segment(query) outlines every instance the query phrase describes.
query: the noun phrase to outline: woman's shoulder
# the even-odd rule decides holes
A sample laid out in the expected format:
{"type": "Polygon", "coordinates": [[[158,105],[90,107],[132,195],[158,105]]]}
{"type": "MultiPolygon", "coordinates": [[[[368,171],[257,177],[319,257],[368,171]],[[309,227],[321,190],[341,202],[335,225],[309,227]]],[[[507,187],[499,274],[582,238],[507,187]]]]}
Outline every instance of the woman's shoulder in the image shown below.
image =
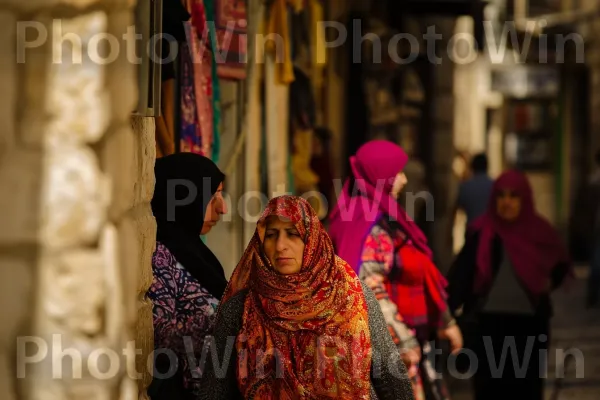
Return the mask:
{"type": "Polygon", "coordinates": [[[152,266],[154,270],[174,269],[177,264],[177,260],[168,248],[163,244],[157,241],[155,249],[153,253],[152,260],[152,266]]]}
{"type": "Polygon", "coordinates": [[[371,316],[372,311],[378,310],[380,306],[378,301],[374,293],[365,282],[361,280],[360,282],[361,284],[362,290],[367,306],[367,313],[371,316]]]}
{"type": "Polygon", "coordinates": [[[231,330],[236,332],[240,330],[242,326],[242,318],[244,311],[244,305],[248,293],[248,289],[243,289],[227,300],[220,303],[217,312],[219,317],[218,318],[217,324],[220,325],[226,324],[231,330]]]}
{"type": "Polygon", "coordinates": [[[241,290],[229,299],[225,301],[220,303],[220,308],[223,312],[227,311],[228,312],[237,312],[235,311],[243,312],[244,305],[249,289],[246,288],[241,290]]]}

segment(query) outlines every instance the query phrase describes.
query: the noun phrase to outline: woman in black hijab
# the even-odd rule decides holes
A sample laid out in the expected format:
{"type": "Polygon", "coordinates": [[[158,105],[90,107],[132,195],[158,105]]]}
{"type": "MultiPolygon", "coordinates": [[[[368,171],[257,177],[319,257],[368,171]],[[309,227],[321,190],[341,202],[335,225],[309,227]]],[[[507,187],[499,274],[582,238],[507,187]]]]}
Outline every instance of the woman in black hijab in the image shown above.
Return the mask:
{"type": "Polygon", "coordinates": [[[153,282],[148,294],[153,303],[154,336],[156,352],[154,381],[149,390],[151,399],[171,399],[176,400],[196,397],[200,376],[196,366],[190,367],[188,359],[199,360],[204,339],[212,330],[216,309],[227,283],[223,269],[216,257],[202,241],[199,236],[208,233],[226,211],[225,202],[222,195],[224,175],[210,159],[193,153],[178,153],[157,159],[155,167],[156,181],[152,209],[157,222],[157,238],[156,249],[152,258],[153,282]],[[176,354],[178,362],[167,354],[176,354]]]}

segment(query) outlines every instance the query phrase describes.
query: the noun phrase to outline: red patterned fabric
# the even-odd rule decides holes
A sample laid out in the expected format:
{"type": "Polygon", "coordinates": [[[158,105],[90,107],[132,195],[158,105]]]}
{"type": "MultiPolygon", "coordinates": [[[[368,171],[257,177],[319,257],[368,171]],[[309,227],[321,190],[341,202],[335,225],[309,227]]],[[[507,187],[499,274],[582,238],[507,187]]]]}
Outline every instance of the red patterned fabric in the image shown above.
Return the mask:
{"type": "Polygon", "coordinates": [[[389,232],[394,242],[394,267],[387,276],[385,282],[386,290],[390,298],[398,306],[398,311],[408,326],[415,327],[426,325],[437,327],[443,326],[442,315],[447,309],[446,292],[447,281],[428,256],[415,247],[410,241],[406,242],[406,235],[399,229],[394,229],[382,220],[380,223],[385,230],[389,232]]]}
{"type": "Polygon", "coordinates": [[[247,15],[246,0],[215,0],[215,10],[216,12],[215,21],[219,51],[217,54],[217,72],[219,77],[225,79],[234,79],[241,80],[246,78],[247,36],[247,15]]]}
{"type": "Polygon", "coordinates": [[[258,223],[256,232],[234,272],[221,302],[225,302],[242,289],[248,288],[243,315],[243,326],[236,343],[239,362],[237,368],[238,385],[245,398],[274,399],[329,399],[333,398],[370,399],[370,380],[371,350],[367,306],[359,279],[348,264],[334,254],[332,243],[312,207],[304,199],[293,196],[283,196],[271,200],[258,223]],[[305,243],[302,268],[298,274],[284,275],[277,273],[262,250],[266,218],[272,215],[289,218],[296,226],[305,243]],[[283,367],[281,375],[277,378],[277,366],[283,367]]]}

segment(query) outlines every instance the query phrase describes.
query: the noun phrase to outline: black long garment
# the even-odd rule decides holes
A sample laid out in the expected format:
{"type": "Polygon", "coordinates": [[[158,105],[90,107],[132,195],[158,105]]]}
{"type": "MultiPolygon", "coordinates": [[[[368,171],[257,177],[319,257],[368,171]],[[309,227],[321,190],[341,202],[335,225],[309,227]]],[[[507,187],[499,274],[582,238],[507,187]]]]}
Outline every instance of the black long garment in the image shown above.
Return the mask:
{"type": "MultiPolygon", "coordinates": [[[[485,312],[484,308],[489,292],[482,296],[478,296],[473,292],[479,236],[477,233],[468,238],[449,273],[448,302],[451,310],[454,314],[462,307],[462,313],[458,318],[465,340],[465,348],[473,352],[477,360],[460,365],[461,372],[474,372],[473,383],[476,400],[515,399],[543,400],[549,337],[549,322],[552,315],[552,310],[549,295],[531,301],[533,314],[526,314],[491,312],[485,312]]],[[[505,268],[510,266],[502,263],[503,255],[503,244],[497,236],[493,244],[492,263],[494,282],[501,267],[505,268]]],[[[568,264],[555,266],[551,279],[553,288],[558,287],[567,274],[568,264]]]]}

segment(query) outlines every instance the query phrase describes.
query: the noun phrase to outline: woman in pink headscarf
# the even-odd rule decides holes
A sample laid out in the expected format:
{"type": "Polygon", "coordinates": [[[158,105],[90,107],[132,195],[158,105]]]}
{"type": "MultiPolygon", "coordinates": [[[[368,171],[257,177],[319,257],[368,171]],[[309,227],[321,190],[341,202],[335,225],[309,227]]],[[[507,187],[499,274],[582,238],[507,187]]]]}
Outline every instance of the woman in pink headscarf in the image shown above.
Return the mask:
{"type": "Polygon", "coordinates": [[[542,400],[544,384],[541,373],[544,362],[540,356],[548,348],[549,320],[552,314],[549,294],[551,290],[560,286],[571,270],[567,250],[555,229],[535,212],[530,184],[524,174],[513,170],[504,173],[495,181],[486,214],[474,221],[470,227],[466,243],[449,273],[449,305],[454,312],[462,308],[463,315],[471,320],[472,349],[477,356],[478,366],[474,378],[475,400],[488,400],[514,398],[533,400],[542,400]],[[505,356],[504,368],[498,367],[505,356]],[[513,359],[516,350],[517,359],[513,359]]]}
{"type": "Polygon", "coordinates": [[[361,278],[375,293],[395,343],[401,349],[413,379],[413,386],[416,399],[424,399],[424,391],[429,394],[428,398],[437,400],[448,399],[447,391],[442,380],[437,378],[429,359],[420,355],[431,351],[428,341],[431,332],[437,330],[440,337],[450,340],[453,351],[458,351],[462,346],[462,336],[448,310],[445,287],[446,281],[431,260],[432,254],[424,234],[412,220],[398,202],[399,194],[407,182],[403,170],[409,158],[402,148],[390,141],[375,140],[366,143],[350,158],[352,174],[345,184],[336,206],[330,216],[330,234],[338,255],[349,263],[361,278]]]}

